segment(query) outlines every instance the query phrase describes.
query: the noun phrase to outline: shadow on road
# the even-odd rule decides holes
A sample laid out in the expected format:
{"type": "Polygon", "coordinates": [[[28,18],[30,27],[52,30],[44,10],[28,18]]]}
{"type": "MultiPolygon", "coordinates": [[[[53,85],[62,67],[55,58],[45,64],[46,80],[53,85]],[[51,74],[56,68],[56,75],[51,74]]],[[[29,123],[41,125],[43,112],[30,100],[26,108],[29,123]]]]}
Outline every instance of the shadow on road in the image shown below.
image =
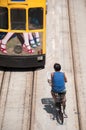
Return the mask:
{"type": "MultiPolygon", "coordinates": [[[[44,108],[43,108],[46,112],[50,114],[50,118],[52,114],[52,118],[50,119],[55,120],[61,125],[64,124],[60,121],[61,119],[59,121],[59,119],[55,105],[53,98],[44,98],[42,99],[41,100],[41,101],[44,106],[44,108]]],[[[67,117],[63,116],[65,117],[63,118],[69,118],[67,117]]]]}
{"type": "Polygon", "coordinates": [[[43,108],[47,113],[52,114],[52,119],[55,120],[56,118],[56,111],[54,101],[52,98],[45,98],[41,99],[41,101],[44,106],[44,108],[43,108]]]}

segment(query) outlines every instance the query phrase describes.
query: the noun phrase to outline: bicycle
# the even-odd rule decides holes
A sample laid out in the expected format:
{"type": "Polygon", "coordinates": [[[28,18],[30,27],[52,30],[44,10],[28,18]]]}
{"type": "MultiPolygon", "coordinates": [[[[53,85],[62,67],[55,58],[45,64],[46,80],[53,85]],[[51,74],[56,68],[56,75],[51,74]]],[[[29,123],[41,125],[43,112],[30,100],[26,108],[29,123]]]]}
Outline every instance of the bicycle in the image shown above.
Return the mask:
{"type": "MultiPolygon", "coordinates": [[[[66,119],[67,117],[67,115],[65,113],[65,103],[66,101],[65,96],[65,92],[63,93],[53,93],[51,90],[52,95],[55,99],[56,115],[56,119],[59,124],[63,124],[64,122],[64,114],[66,119]]],[[[48,82],[51,87],[52,85],[52,83],[50,78],[48,78],[48,82]]]]}

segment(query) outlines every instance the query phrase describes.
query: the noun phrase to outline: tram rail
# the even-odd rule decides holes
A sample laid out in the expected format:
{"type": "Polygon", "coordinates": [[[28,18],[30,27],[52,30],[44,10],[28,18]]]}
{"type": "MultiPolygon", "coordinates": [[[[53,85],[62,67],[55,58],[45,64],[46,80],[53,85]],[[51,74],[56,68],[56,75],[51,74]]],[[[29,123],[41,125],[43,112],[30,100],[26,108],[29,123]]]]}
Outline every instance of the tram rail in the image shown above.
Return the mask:
{"type": "Polygon", "coordinates": [[[78,118],[79,126],[79,130],[85,130],[86,128],[85,121],[84,123],[85,117],[85,110],[83,106],[85,105],[83,103],[84,97],[82,94],[81,96],[82,91],[81,93],[80,89],[81,91],[80,86],[82,86],[82,81],[81,72],[82,74],[81,69],[80,56],[78,39],[79,35],[78,37],[77,26],[78,28],[80,27],[76,24],[78,19],[76,21],[76,18],[75,13],[77,13],[73,11],[75,11],[75,7],[74,2],[70,0],[71,1],[67,0],[68,8],[69,19],[70,33],[70,37],[71,43],[70,41],[71,45],[72,59],[72,63],[74,75],[74,80],[75,86],[76,98],[77,110],[78,118]],[[76,49],[77,47],[77,51],[76,49]]]}
{"type": "Polygon", "coordinates": [[[80,118],[79,117],[79,109],[78,98],[77,87],[77,83],[76,70],[76,65],[75,67],[76,62],[75,57],[74,46],[73,41],[73,37],[72,33],[74,33],[72,31],[71,18],[70,3],[70,2],[71,1],[67,0],[68,11],[69,21],[69,25],[70,37],[70,41],[71,45],[70,43],[71,48],[72,62],[73,70],[74,80],[75,88],[75,92],[76,96],[75,94],[76,98],[77,112],[78,116],[79,128],[79,130],[81,130],[80,118]]]}
{"type": "Polygon", "coordinates": [[[4,76],[3,76],[1,85],[0,89],[1,93],[0,98],[0,130],[9,129],[9,130],[11,129],[16,129],[14,128],[20,129],[20,127],[24,130],[30,129],[31,125],[30,125],[32,113],[32,107],[33,101],[32,103],[33,97],[34,81],[34,72],[4,72],[4,76]],[[16,122],[17,124],[17,119],[19,123],[20,124],[18,124],[13,128],[13,126],[10,125],[10,121],[13,125],[13,122],[16,122]],[[13,119],[12,116],[12,115],[9,114],[14,112],[15,114],[13,119]],[[18,81],[18,79],[18,75],[21,75],[22,77],[21,79],[20,76],[18,81]],[[21,117],[19,122],[18,118],[19,115],[21,117]],[[14,78],[17,83],[15,83],[14,82],[13,79],[14,78]],[[15,86],[17,85],[19,84],[19,86],[15,86]],[[6,123],[8,120],[8,124],[6,123]],[[19,112],[16,111],[21,111],[19,112]],[[15,84],[13,85],[13,84],[13,83],[15,84]],[[13,99],[12,97],[13,95],[13,99]],[[11,119],[12,118],[12,121],[11,119]]]}

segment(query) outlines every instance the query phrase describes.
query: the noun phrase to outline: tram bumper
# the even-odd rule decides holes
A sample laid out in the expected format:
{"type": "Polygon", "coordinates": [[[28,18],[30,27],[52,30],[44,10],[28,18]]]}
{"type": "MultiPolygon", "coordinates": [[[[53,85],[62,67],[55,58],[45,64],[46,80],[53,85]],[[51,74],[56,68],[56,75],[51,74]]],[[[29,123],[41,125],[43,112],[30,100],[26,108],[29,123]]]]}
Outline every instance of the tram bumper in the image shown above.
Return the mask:
{"type": "Polygon", "coordinates": [[[14,56],[8,55],[0,55],[0,67],[6,67],[10,68],[8,67],[15,68],[44,68],[45,64],[45,54],[41,54],[43,55],[39,55],[25,56],[16,56],[12,55],[14,56]]]}

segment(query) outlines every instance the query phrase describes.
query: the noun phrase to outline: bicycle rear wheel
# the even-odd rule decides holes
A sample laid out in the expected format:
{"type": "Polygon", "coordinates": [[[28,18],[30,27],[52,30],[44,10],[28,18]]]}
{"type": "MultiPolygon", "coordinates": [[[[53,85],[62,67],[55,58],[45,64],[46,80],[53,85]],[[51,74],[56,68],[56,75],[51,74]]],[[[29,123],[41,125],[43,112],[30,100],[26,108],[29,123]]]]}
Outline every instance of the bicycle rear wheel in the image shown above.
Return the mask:
{"type": "Polygon", "coordinates": [[[60,103],[59,104],[58,103],[56,104],[57,106],[56,106],[56,119],[59,124],[63,124],[64,120],[63,112],[62,112],[61,104],[60,103]],[[59,106],[58,108],[57,106],[59,106]],[[57,104],[58,104],[58,105],[57,104]]]}

